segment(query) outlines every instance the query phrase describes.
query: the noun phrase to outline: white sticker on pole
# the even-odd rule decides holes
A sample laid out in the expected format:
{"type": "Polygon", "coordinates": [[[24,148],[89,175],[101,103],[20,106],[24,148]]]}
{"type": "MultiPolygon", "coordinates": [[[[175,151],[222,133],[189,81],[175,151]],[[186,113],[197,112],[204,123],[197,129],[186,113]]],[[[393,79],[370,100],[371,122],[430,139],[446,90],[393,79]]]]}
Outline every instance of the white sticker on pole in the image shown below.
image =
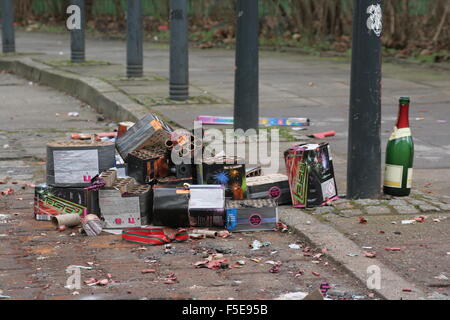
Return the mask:
{"type": "Polygon", "coordinates": [[[99,173],[98,150],[81,150],[59,151],[53,151],[53,156],[55,176],[55,183],[89,183],[92,178],[99,173]]]}
{"type": "Polygon", "coordinates": [[[373,31],[378,37],[380,37],[382,32],[382,10],[380,4],[376,4],[378,5],[372,5],[367,8],[367,13],[370,15],[367,21],[367,25],[368,29],[373,31]]]}

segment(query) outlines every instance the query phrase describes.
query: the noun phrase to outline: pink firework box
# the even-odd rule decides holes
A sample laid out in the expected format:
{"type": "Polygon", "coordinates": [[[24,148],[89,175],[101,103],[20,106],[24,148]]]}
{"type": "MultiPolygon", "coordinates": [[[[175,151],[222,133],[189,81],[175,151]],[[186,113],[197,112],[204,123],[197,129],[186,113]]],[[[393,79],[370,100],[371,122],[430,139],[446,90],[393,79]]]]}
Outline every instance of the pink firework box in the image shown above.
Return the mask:
{"type": "Polygon", "coordinates": [[[338,198],[337,187],[335,180],[331,153],[329,143],[322,142],[317,144],[302,144],[292,147],[285,151],[284,155],[291,195],[293,207],[308,207],[323,206],[338,198]]]}

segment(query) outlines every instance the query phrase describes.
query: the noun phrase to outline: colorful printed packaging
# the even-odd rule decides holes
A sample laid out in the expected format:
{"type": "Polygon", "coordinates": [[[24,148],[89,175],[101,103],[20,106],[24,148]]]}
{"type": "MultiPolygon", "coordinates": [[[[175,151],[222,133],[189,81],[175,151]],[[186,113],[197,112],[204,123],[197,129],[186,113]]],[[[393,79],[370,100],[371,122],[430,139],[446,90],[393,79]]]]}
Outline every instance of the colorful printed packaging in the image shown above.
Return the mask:
{"type": "Polygon", "coordinates": [[[251,231],[274,230],[278,221],[278,210],[276,202],[271,199],[259,199],[257,200],[227,201],[226,204],[226,228],[230,231],[234,232],[247,231],[251,231]]]}
{"type": "Polygon", "coordinates": [[[35,219],[38,220],[50,221],[53,216],[61,214],[66,214],[75,213],[82,215],[89,213],[95,214],[99,214],[98,197],[98,191],[88,191],[82,188],[68,188],[49,186],[46,184],[40,184],[35,187],[34,210],[35,219]]]}
{"type": "Polygon", "coordinates": [[[302,144],[292,147],[285,151],[284,155],[291,193],[292,203],[294,207],[311,207],[323,205],[338,198],[337,188],[334,176],[334,172],[330,148],[328,143],[321,143],[317,144],[302,144]]]}
{"type": "Polygon", "coordinates": [[[268,174],[270,175],[261,176],[247,177],[248,197],[250,199],[272,199],[276,201],[278,205],[291,204],[291,196],[289,184],[287,175],[281,174],[268,174]]]}
{"type": "Polygon", "coordinates": [[[204,160],[202,164],[196,165],[197,181],[198,184],[219,184],[225,186],[225,196],[227,199],[238,200],[243,200],[247,198],[246,172],[245,167],[245,163],[240,159],[236,157],[211,157],[204,160]]]}

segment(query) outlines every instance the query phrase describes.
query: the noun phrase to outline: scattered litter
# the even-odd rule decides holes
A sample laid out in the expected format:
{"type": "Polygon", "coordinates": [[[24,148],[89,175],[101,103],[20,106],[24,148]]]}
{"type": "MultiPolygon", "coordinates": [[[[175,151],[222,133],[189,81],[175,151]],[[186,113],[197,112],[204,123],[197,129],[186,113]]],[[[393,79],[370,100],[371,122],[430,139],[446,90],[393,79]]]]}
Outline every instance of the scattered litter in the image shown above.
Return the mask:
{"type": "Polygon", "coordinates": [[[262,258],[251,258],[250,260],[256,263],[260,263],[262,260],[262,258]]]}
{"type": "Polygon", "coordinates": [[[289,293],[283,294],[274,299],[275,300],[303,300],[308,294],[309,293],[301,292],[293,292],[289,293]]]}
{"type": "Polygon", "coordinates": [[[442,280],[447,280],[445,281],[449,280],[449,278],[443,274],[439,274],[441,275],[434,277],[435,279],[442,280]]]}
{"type": "Polygon", "coordinates": [[[425,118],[423,117],[418,117],[414,119],[417,121],[425,120],[425,118]]]}
{"type": "Polygon", "coordinates": [[[301,249],[302,247],[303,246],[294,243],[292,244],[291,245],[290,243],[289,248],[294,249],[301,249]]]}
{"type": "Polygon", "coordinates": [[[400,251],[403,249],[399,248],[385,248],[386,251],[400,251]]]}
{"type": "Polygon", "coordinates": [[[353,257],[358,256],[360,255],[356,253],[348,253],[347,256],[353,257]]]}
{"type": "Polygon", "coordinates": [[[359,223],[362,224],[367,224],[368,221],[363,217],[359,217],[358,220],[359,218],[359,223]]]}
{"type": "Polygon", "coordinates": [[[438,120],[435,122],[440,123],[448,123],[448,121],[446,120],[438,120]]]}
{"type": "Polygon", "coordinates": [[[376,256],[376,252],[373,252],[363,251],[364,256],[370,258],[375,258],[376,256]]]}
{"type": "Polygon", "coordinates": [[[263,247],[267,247],[271,245],[271,243],[266,241],[266,242],[263,243],[258,240],[254,240],[252,244],[251,244],[248,246],[252,249],[250,250],[258,250],[263,247]]]}
{"type": "Polygon", "coordinates": [[[270,269],[269,270],[270,273],[279,273],[280,271],[280,269],[282,264],[279,260],[275,265],[272,265],[274,266],[270,269]]]}
{"type": "Polygon", "coordinates": [[[331,137],[336,135],[336,131],[327,131],[325,132],[315,133],[307,136],[309,137],[319,139],[324,139],[326,137],[331,137]]]}
{"type": "Polygon", "coordinates": [[[408,288],[405,288],[401,290],[404,292],[412,292],[412,289],[408,288]]]}
{"type": "Polygon", "coordinates": [[[417,216],[414,220],[421,223],[424,222],[425,222],[425,218],[427,217],[423,216],[419,216],[418,218],[417,216]]]}
{"type": "Polygon", "coordinates": [[[413,224],[417,221],[415,220],[402,220],[401,223],[404,224],[413,224]]]}
{"type": "Polygon", "coordinates": [[[143,274],[152,273],[156,273],[156,270],[154,269],[145,269],[140,272],[143,274]]]}
{"type": "Polygon", "coordinates": [[[373,247],[367,246],[363,246],[362,249],[371,250],[372,248],[373,247]]]}
{"type": "Polygon", "coordinates": [[[1,190],[1,195],[11,195],[15,193],[14,189],[10,188],[8,188],[6,189],[2,191],[1,190]]]}
{"type": "Polygon", "coordinates": [[[320,275],[320,273],[313,271],[312,270],[312,274],[315,276],[319,277],[320,275]]]}
{"type": "Polygon", "coordinates": [[[279,222],[276,225],[276,229],[277,231],[286,232],[288,231],[288,226],[286,224],[279,222]]]}
{"type": "Polygon", "coordinates": [[[77,112],[68,112],[67,116],[68,115],[70,117],[78,117],[79,115],[79,113],[77,112]]]}

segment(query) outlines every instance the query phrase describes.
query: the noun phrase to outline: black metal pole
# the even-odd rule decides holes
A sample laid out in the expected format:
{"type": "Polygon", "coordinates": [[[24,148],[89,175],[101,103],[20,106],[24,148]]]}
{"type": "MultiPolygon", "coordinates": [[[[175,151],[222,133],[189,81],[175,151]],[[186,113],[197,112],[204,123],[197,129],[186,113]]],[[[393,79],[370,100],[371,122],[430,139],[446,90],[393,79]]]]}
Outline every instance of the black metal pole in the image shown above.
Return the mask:
{"type": "Polygon", "coordinates": [[[15,42],[14,19],[14,11],[13,0],[1,0],[2,25],[2,43],[3,53],[15,53],[15,42]]]}
{"type": "Polygon", "coordinates": [[[353,33],[350,100],[349,121],[348,157],[347,170],[347,197],[352,199],[361,198],[379,198],[381,190],[381,142],[380,136],[381,114],[381,43],[380,38],[382,30],[382,0],[353,0],[353,33]]]}
{"type": "Polygon", "coordinates": [[[234,128],[246,130],[251,129],[257,129],[259,125],[259,47],[258,39],[259,25],[258,0],[237,0],[237,24],[236,47],[235,86],[234,109],[234,128]]]}
{"type": "Polygon", "coordinates": [[[85,0],[71,0],[71,5],[76,5],[80,8],[81,18],[81,29],[76,29],[71,30],[71,61],[74,63],[80,63],[85,62],[85,0]]]}
{"type": "Polygon", "coordinates": [[[187,8],[187,0],[171,0],[170,3],[170,81],[170,90],[169,88],[170,99],[177,100],[185,100],[189,98],[189,76],[188,41],[188,31],[187,8]]]}
{"type": "Polygon", "coordinates": [[[143,77],[143,25],[142,4],[141,0],[128,0],[127,21],[127,77],[143,77]]]}

